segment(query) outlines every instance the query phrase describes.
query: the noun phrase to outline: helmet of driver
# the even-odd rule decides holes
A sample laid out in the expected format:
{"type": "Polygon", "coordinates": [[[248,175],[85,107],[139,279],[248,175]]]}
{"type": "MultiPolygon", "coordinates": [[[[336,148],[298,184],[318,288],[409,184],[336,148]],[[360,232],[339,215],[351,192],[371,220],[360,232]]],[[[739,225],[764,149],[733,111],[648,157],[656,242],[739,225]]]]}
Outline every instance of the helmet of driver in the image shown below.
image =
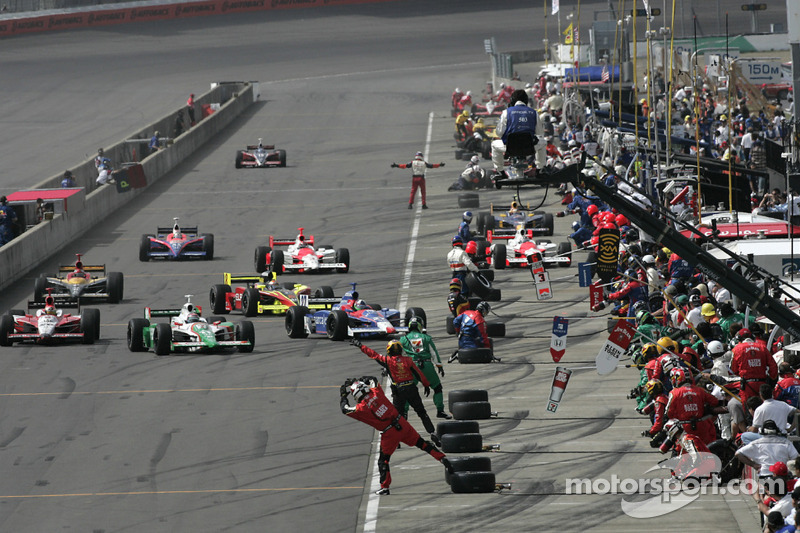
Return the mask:
{"type": "Polygon", "coordinates": [[[398,341],[393,339],[388,342],[386,350],[388,355],[393,356],[397,356],[403,354],[403,349],[401,343],[398,341]]]}
{"type": "Polygon", "coordinates": [[[51,315],[55,315],[57,314],[57,310],[53,304],[49,304],[45,306],[44,310],[44,314],[51,315]]]}
{"type": "Polygon", "coordinates": [[[354,306],[353,306],[355,310],[361,310],[368,309],[369,307],[366,302],[362,299],[360,299],[355,302],[354,306]]]}
{"type": "Polygon", "coordinates": [[[408,327],[409,331],[416,331],[422,334],[424,327],[424,323],[421,317],[414,316],[409,320],[408,327]]]}
{"type": "Polygon", "coordinates": [[[708,343],[707,349],[709,356],[713,359],[720,357],[724,354],[725,350],[724,346],[721,341],[716,340],[712,340],[712,341],[708,343]]]}
{"type": "Polygon", "coordinates": [[[462,215],[462,220],[468,223],[468,224],[472,222],[473,215],[471,211],[465,211],[462,215]]]}
{"type": "Polygon", "coordinates": [[[689,380],[686,370],[682,368],[674,368],[670,371],[669,378],[674,389],[678,387],[685,382],[689,380]]]}
{"type": "Polygon", "coordinates": [[[486,316],[489,312],[491,308],[489,303],[485,301],[482,301],[477,304],[476,309],[482,316],[486,316]]]}
{"type": "Polygon", "coordinates": [[[350,386],[350,391],[356,401],[359,402],[369,393],[370,389],[367,383],[358,380],[353,382],[350,386]]]}
{"type": "Polygon", "coordinates": [[[461,237],[457,235],[452,238],[452,245],[455,246],[461,246],[463,245],[463,241],[461,237]]]}
{"type": "Polygon", "coordinates": [[[457,278],[453,278],[450,283],[449,289],[452,291],[452,290],[456,290],[460,291],[464,288],[463,287],[461,280],[457,278]]]}
{"type": "Polygon", "coordinates": [[[189,323],[194,323],[199,321],[200,319],[199,315],[196,313],[192,312],[187,315],[186,322],[189,323]]]}

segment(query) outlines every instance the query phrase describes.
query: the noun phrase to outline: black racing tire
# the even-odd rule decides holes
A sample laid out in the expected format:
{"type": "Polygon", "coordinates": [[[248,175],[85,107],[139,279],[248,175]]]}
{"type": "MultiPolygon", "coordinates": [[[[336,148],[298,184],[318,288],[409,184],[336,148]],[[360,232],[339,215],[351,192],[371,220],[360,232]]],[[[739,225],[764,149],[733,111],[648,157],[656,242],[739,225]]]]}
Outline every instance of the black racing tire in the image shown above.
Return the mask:
{"type": "Polygon", "coordinates": [[[454,319],[453,315],[448,315],[446,318],[446,331],[448,335],[455,335],[456,333],[455,328],[453,323],[454,319]]]}
{"type": "Polygon", "coordinates": [[[235,168],[238,169],[242,168],[242,162],[243,156],[242,151],[238,151],[236,152],[235,161],[235,168]]]}
{"type": "Polygon", "coordinates": [[[499,337],[505,337],[506,333],[506,324],[501,322],[495,321],[486,322],[486,327],[487,335],[492,338],[499,337]]]}
{"type": "Polygon", "coordinates": [[[308,334],[305,328],[304,318],[310,311],[306,306],[296,306],[288,308],[285,319],[285,327],[287,334],[290,338],[307,338],[308,334]]]}
{"type": "Polygon", "coordinates": [[[548,230],[544,233],[546,236],[550,236],[554,235],[554,218],[552,213],[544,213],[542,220],[542,226],[548,230]]]}
{"type": "Polygon", "coordinates": [[[146,262],[150,260],[149,252],[151,248],[150,243],[150,235],[142,235],[140,240],[139,255],[139,260],[142,262],[146,262]]]}
{"type": "Polygon", "coordinates": [[[172,333],[170,325],[166,323],[157,323],[153,332],[153,343],[155,354],[161,356],[170,355],[172,348],[171,344],[172,342],[172,333]]]}
{"type": "Polygon", "coordinates": [[[232,292],[231,286],[226,284],[218,284],[211,287],[209,295],[209,301],[212,313],[217,314],[228,314],[225,305],[227,294],[232,292]]]}
{"type": "Polygon", "coordinates": [[[348,248],[340,248],[335,251],[335,263],[344,263],[346,266],[342,268],[337,268],[336,271],[338,273],[345,273],[349,272],[350,264],[350,254],[348,248]]]}
{"type": "Polygon", "coordinates": [[[14,331],[15,325],[15,321],[12,315],[6,314],[0,316],[0,345],[5,347],[13,345],[13,340],[8,337],[14,331]]]}
{"type": "Polygon", "coordinates": [[[470,296],[469,298],[468,296],[469,308],[471,310],[476,310],[477,306],[483,299],[479,297],[475,296],[470,296]]]}
{"type": "Polygon", "coordinates": [[[240,341],[245,340],[250,342],[250,345],[240,345],[236,347],[240,353],[250,353],[254,350],[255,344],[255,332],[253,323],[250,321],[240,321],[235,328],[235,340],[240,341]]]}
{"type": "Polygon", "coordinates": [[[423,323],[423,328],[427,327],[427,318],[426,313],[423,308],[415,307],[410,307],[406,309],[405,316],[405,325],[407,326],[409,322],[412,317],[417,317],[421,319],[423,323]]]}
{"type": "Polygon", "coordinates": [[[501,270],[506,268],[507,252],[507,246],[503,244],[495,244],[492,254],[492,261],[494,269],[501,270]]]}
{"type": "Polygon", "coordinates": [[[479,425],[478,421],[468,420],[461,421],[457,420],[446,420],[438,423],[436,427],[436,435],[440,437],[447,434],[479,433],[479,425]]]}
{"type": "Polygon", "coordinates": [[[463,149],[457,149],[454,151],[455,159],[460,161],[464,151],[463,149]]]}
{"type": "Polygon", "coordinates": [[[313,295],[314,298],[334,298],[334,292],[332,287],[328,286],[321,286],[314,290],[313,295]]]}
{"type": "Polygon", "coordinates": [[[33,300],[36,302],[44,302],[46,294],[46,290],[48,283],[47,277],[45,275],[41,275],[36,278],[34,286],[34,295],[33,300]]]}
{"type": "Polygon", "coordinates": [[[83,333],[82,344],[93,344],[99,338],[100,322],[100,310],[93,308],[82,309],[80,329],[83,333]]]}
{"type": "Polygon", "coordinates": [[[485,235],[485,218],[487,215],[490,216],[490,214],[485,212],[481,212],[476,214],[475,218],[476,220],[476,231],[478,234],[485,235]]]}
{"type": "Polygon", "coordinates": [[[484,234],[489,231],[493,231],[496,226],[496,220],[493,214],[487,212],[484,221],[484,234]]]}
{"type": "Polygon", "coordinates": [[[206,260],[213,260],[214,256],[214,234],[202,234],[202,249],[206,254],[204,258],[206,260]]]}
{"type": "Polygon", "coordinates": [[[279,275],[284,272],[284,268],[285,256],[283,250],[274,250],[271,252],[270,263],[269,267],[271,271],[279,275]]]}
{"type": "Polygon", "coordinates": [[[480,204],[480,199],[478,193],[458,193],[458,208],[478,208],[480,204]]]}
{"type": "Polygon", "coordinates": [[[480,273],[470,272],[466,275],[465,281],[469,289],[470,293],[480,297],[485,298],[489,295],[491,288],[491,283],[483,276],[480,273]]]}
{"type": "Polygon", "coordinates": [[[127,337],[127,346],[131,352],[142,352],[146,350],[146,347],[144,341],[144,329],[150,326],[149,320],[142,318],[133,318],[128,322],[127,337]]]}
{"type": "Polygon", "coordinates": [[[328,316],[326,320],[326,325],[327,335],[330,340],[337,341],[342,341],[347,337],[348,321],[349,321],[347,313],[340,310],[333,310],[328,316]]]}
{"type": "Polygon", "coordinates": [[[448,396],[448,410],[452,411],[453,404],[457,402],[467,402],[488,401],[489,399],[487,390],[479,389],[457,389],[449,391],[448,396]]]}
{"type": "Polygon", "coordinates": [[[450,481],[451,489],[453,493],[490,493],[495,491],[496,480],[494,472],[478,472],[470,471],[468,472],[455,472],[450,477],[450,481]]]}
{"type": "Polygon", "coordinates": [[[501,301],[501,290],[492,288],[486,296],[485,299],[486,301],[493,302],[501,301]]]}
{"type": "Polygon", "coordinates": [[[450,433],[440,436],[442,451],[446,453],[474,453],[482,451],[483,442],[481,433],[450,433]]]}
{"type": "Polygon", "coordinates": [[[572,245],[568,242],[563,242],[558,244],[557,249],[557,253],[559,257],[565,257],[569,259],[569,262],[559,264],[560,266],[565,268],[571,266],[572,260],[572,245]]]}
{"type": "MultiPolygon", "coordinates": [[[[491,472],[491,460],[489,457],[479,456],[468,456],[464,457],[447,457],[454,472],[491,472]]],[[[446,469],[445,476],[445,480],[449,485],[451,482],[451,474],[446,469]]]]}
{"type": "Polygon", "coordinates": [[[477,155],[475,152],[466,150],[462,153],[461,158],[461,160],[464,161],[469,162],[473,156],[477,155]]]}
{"type": "Polygon", "coordinates": [[[279,158],[279,167],[286,167],[287,165],[287,160],[286,151],[281,149],[278,150],[279,158]]]}
{"type": "Polygon", "coordinates": [[[495,278],[495,271],[492,269],[481,269],[480,272],[486,279],[486,280],[490,282],[494,282],[495,278]]]}
{"type": "Polygon", "coordinates": [[[122,272],[110,272],[108,275],[106,285],[106,290],[109,295],[108,300],[109,303],[118,303],[123,300],[124,288],[124,277],[122,272]]]}
{"type": "Polygon", "coordinates": [[[254,267],[256,273],[261,274],[266,271],[267,271],[268,267],[266,256],[270,253],[271,249],[269,246],[259,246],[255,249],[254,260],[254,267]]]}
{"type": "Polygon", "coordinates": [[[258,289],[251,287],[244,290],[242,295],[241,306],[244,316],[249,317],[253,317],[258,315],[258,304],[260,300],[260,293],[258,289]]]}
{"type": "Polygon", "coordinates": [[[491,404],[487,401],[475,401],[471,402],[453,402],[451,412],[456,420],[478,420],[491,418],[491,404]]]}

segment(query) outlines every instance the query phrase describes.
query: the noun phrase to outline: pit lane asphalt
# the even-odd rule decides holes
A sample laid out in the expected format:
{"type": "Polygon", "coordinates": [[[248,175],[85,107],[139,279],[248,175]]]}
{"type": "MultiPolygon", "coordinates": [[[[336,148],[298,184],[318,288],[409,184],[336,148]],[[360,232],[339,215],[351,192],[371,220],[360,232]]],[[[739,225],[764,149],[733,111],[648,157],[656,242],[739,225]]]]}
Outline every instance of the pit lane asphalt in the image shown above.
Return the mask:
{"type": "MultiPolygon", "coordinates": [[[[101,304],[101,341],[93,346],[2,348],[0,366],[0,523],[5,531],[93,530],[98,531],[360,531],[369,495],[373,431],[338,412],[338,386],[346,376],[378,373],[378,367],[348,345],[321,340],[288,340],[280,317],[255,318],[257,345],[253,354],[154,357],[130,353],[125,346],[125,325],[146,306],[177,307],[188,293],[206,305],[208,289],[227,271],[250,273],[253,249],[271,234],[292,236],[301,225],[321,241],[350,248],[354,268],[349,275],[285,276],[314,286],[332,284],[340,295],[353,280],[371,303],[396,306],[414,216],[406,207],[410,175],[387,165],[407,160],[424,145],[429,112],[434,113],[430,161],[447,161],[447,168],[429,172],[429,210],[422,212],[408,304],[425,308],[442,354],[451,352],[456,342],[444,334],[446,282],[445,255],[462,211],[446,188],[462,165],[453,160],[448,100],[454,84],[480,92],[487,68],[480,41],[498,8],[486,9],[481,2],[442,2],[440,8],[413,3],[209,18],[22,37],[4,41],[3,69],[8,98],[2,104],[3,187],[35,182],[182,103],[187,95],[223,79],[260,79],[263,101],[150,191],[76,241],[41,272],[51,272],[81,251],[87,263],[102,263],[125,274],[125,301],[118,305],[101,304]],[[217,258],[211,263],[139,263],[136,259],[139,236],[171,222],[173,215],[216,235],[217,258]],[[259,137],[288,151],[288,169],[233,170],[234,152],[259,137]]],[[[499,419],[480,423],[485,442],[502,445],[491,457],[498,481],[513,482],[512,490],[499,495],[451,495],[440,466],[417,450],[401,449],[393,456],[393,494],[379,500],[377,530],[641,530],[738,530],[726,501],[707,497],[663,518],[645,521],[630,519],[620,509],[621,496],[562,496],[566,477],[639,476],[659,459],[636,434],[646,425],[623,396],[637,378],[623,369],[602,381],[591,369],[576,370],[556,415],[544,411],[554,367],[546,350],[554,312],[586,314],[586,290],[577,288],[576,267],[553,271],[556,302],[537,303],[526,273],[514,271],[497,274],[505,298],[494,310],[508,320],[509,336],[496,342],[502,363],[485,366],[448,365],[444,389],[487,388],[499,419]]],[[[604,320],[585,320],[571,324],[565,366],[589,367],[603,340],[604,320]]],[[[501,43],[510,50],[530,47],[530,27],[539,23],[522,2],[508,2],[501,43]]],[[[33,276],[0,295],[2,309],[22,307],[32,292],[33,276]]],[[[507,191],[489,191],[480,199],[508,201],[507,191]]],[[[571,219],[557,219],[557,234],[564,234],[571,219]]],[[[534,204],[542,190],[522,194],[534,204]]],[[[550,195],[543,209],[552,210],[557,197],[550,195]]]]}

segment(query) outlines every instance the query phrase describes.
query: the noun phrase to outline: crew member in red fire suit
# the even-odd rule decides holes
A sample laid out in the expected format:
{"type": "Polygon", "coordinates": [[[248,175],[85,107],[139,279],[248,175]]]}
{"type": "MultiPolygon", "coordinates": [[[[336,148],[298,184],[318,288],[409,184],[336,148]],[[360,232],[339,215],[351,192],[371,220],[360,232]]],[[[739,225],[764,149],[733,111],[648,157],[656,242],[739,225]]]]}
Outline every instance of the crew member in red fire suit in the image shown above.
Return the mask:
{"type": "Polygon", "coordinates": [[[744,406],[750,396],[759,396],[759,386],[769,380],[776,380],[778,373],[777,365],[767,349],[761,344],[754,342],[748,329],[742,328],[736,335],[741,341],[732,350],[733,354],[731,365],[731,371],[741,378],[740,394],[742,403],[744,406]]]}
{"type": "Polygon", "coordinates": [[[681,368],[674,368],[670,373],[670,380],[674,388],[669,394],[666,412],[668,419],[675,419],[681,422],[685,433],[696,435],[706,444],[713,442],[717,437],[713,409],[719,406],[720,400],[704,389],[693,384],[690,371],[681,368]]]}
{"type": "Polygon", "coordinates": [[[644,414],[649,414],[651,418],[652,424],[651,428],[642,432],[642,436],[648,437],[652,437],[662,430],[667,420],[666,413],[666,408],[668,401],[668,397],[664,392],[662,382],[656,379],[652,379],[646,383],[645,389],[647,392],[650,402],[643,410],[644,414]]]}
{"type": "Polygon", "coordinates": [[[433,444],[423,439],[387,398],[375,377],[367,376],[358,379],[348,378],[340,388],[340,406],[343,413],[373,427],[381,432],[380,449],[378,462],[381,488],[375,494],[390,495],[391,476],[388,462],[401,441],[408,446],[415,446],[439,461],[452,473],[452,468],[444,453],[436,449],[433,444]],[[356,402],[355,407],[350,407],[347,394],[351,392],[356,402]]]}

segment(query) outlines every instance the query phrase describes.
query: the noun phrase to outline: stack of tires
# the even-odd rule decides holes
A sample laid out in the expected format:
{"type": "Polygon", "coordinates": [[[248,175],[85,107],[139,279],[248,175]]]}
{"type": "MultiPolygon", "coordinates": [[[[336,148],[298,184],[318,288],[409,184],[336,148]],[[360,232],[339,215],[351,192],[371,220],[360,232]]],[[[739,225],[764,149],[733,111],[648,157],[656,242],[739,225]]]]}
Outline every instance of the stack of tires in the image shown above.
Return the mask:
{"type": "MultiPolygon", "coordinates": [[[[448,398],[449,409],[456,420],[442,421],[437,426],[437,434],[441,440],[442,450],[447,454],[464,454],[479,453],[483,451],[483,442],[477,420],[490,418],[491,412],[487,390],[454,390],[449,393],[448,398]]],[[[457,456],[447,455],[454,472],[445,472],[445,479],[454,493],[478,493],[493,492],[495,488],[495,476],[491,469],[491,459],[483,456],[457,456]]]]}

